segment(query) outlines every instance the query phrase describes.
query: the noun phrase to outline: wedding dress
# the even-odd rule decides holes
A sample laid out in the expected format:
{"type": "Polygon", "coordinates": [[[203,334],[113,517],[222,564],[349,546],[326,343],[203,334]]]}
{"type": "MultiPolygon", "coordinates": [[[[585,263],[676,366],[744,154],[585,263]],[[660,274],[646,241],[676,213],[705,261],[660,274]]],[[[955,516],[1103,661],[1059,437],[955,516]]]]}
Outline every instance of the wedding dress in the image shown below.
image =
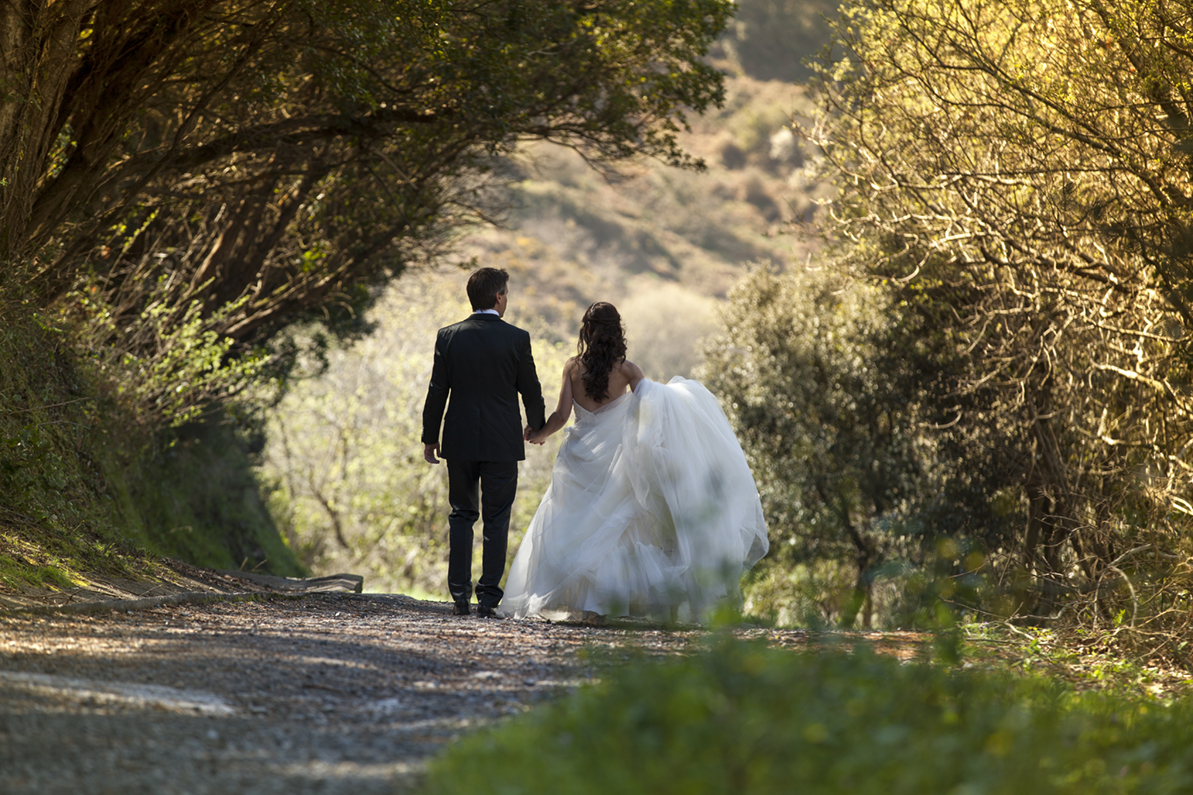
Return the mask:
{"type": "Polygon", "coordinates": [[[698,621],[721,602],[740,602],[739,577],[768,552],[768,540],[758,492],[739,443],[714,396],[698,382],[678,377],[665,385],[644,378],[635,389],[590,412],[575,404],[576,422],[568,428],[554,465],[551,483],[525,535],[512,565],[500,611],[515,617],[578,618],[587,614],[648,616],[698,621]]]}

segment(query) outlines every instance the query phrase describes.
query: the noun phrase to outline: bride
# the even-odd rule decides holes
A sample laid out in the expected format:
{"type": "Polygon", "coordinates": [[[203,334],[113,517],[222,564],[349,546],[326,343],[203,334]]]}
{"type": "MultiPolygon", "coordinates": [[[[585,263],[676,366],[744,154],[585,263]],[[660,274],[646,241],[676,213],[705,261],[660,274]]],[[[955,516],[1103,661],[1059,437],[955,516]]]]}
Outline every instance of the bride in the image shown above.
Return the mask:
{"type": "Polygon", "coordinates": [[[557,455],[550,485],[526,533],[512,565],[500,613],[516,617],[541,616],[554,620],[601,616],[645,616],[699,620],[723,602],[740,603],[739,578],[769,550],[758,492],[742,451],[717,400],[698,382],[675,376],[666,386],[645,378],[640,368],[626,359],[626,344],[619,314],[611,303],[597,302],[584,313],[577,354],[566,363],[558,406],[541,431],[526,430],[526,441],[539,444],[566,424],[574,409],[576,416],[557,455]]]}

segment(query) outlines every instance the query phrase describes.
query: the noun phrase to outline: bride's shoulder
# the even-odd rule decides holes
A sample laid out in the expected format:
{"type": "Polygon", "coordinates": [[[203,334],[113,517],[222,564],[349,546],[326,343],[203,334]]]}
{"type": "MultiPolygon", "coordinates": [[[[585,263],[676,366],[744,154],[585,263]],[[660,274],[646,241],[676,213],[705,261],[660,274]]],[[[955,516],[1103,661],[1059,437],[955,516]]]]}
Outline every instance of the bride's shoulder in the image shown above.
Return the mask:
{"type": "Polygon", "coordinates": [[[615,365],[620,372],[631,378],[636,377],[640,378],[644,375],[640,367],[633,362],[627,359],[623,359],[615,365]]]}
{"type": "Polygon", "coordinates": [[[636,390],[638,386],[645,377],[643,372],[639,366],[627,359],[623,359],[617,366],[619,370],[619,374],[621,378],[625,379],[625,383],[629,386],[631,390],[636,390]]]}

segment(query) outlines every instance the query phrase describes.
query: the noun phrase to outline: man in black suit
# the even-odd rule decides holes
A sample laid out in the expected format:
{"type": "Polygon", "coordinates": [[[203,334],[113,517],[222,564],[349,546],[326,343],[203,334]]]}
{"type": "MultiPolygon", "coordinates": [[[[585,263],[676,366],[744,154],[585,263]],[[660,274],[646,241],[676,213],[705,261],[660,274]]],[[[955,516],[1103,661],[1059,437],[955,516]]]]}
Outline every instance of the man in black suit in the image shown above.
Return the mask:
{"type": "Polygon", "coordinates": [[[517,485],[518,461],[525,459],[524,434],[517,399],[521,393],[529,429],[538,430],[545,424],[545,406],[532,355],[529,333],[502,321],[508,301],[508,274],[503,269],[483,268],[471,274],[466,288],[474,313],[467,319],[438,331],[432,375],[423,414],[424,459],[436,465],[440,455],[447,461],[450,502],[448,588],[458,616],[470,614],[473,525],[483,512],[482,574],[476,588],[479,616],[494,617],[503,593],[499,583],[504,572],[509,522],[517,485]],[[442,447],[438,441],[441,419],[443,423],[442,447]]]}

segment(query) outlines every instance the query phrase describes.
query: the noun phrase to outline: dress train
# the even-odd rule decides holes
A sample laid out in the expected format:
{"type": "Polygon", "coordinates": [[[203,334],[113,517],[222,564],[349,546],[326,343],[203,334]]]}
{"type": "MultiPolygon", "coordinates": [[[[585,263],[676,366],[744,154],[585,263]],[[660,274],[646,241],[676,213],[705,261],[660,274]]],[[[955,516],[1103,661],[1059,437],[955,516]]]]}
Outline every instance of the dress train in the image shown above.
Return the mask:
{"type": "Polygon", "coordinates": [[[645,379],[633,390],[590,413],[576,404],[576,422],[568,428],[553,469],[551,483],[522,541],[508,577],[501,613],[518,617],[573,618],[588,615],[701,619],[720,603],[740,603],[739,578],[768,552],[767,533],[757,489],[740,446],[715,397],[697,381],[676,377],[665,385],[645,379]]]}

